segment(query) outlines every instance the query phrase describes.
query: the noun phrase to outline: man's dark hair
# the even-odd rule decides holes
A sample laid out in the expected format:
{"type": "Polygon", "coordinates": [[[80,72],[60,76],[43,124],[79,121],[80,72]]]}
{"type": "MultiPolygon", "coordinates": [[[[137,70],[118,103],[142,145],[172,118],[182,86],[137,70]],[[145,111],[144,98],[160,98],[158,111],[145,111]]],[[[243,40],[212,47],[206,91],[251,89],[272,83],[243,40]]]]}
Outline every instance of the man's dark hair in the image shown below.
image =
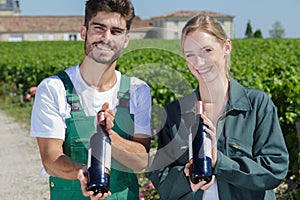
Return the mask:
{"type": "Polygon", "coordinates": [[[113,12],[120,13],[122,17],[126,18],[126,25],[127,31],[129,31],[133,20],[135,16],[135,13],[134,8],[130,0],[87,0],[86,2],[85,15],[85,20],[84,24],[88,29],[88,24],[91,19],[95,16],[96,16],[98,12],[102,11],[109,12],[113,12]]]}

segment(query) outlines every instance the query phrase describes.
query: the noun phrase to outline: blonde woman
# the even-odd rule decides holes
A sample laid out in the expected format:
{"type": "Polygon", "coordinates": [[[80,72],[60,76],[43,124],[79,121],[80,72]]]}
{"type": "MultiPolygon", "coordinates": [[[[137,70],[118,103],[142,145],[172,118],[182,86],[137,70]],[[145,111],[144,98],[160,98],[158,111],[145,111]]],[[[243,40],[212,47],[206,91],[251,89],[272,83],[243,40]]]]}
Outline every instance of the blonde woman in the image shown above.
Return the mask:
{"type": "Polygon", "coordinates": [[[288,153],[277,116],[276,108],[268,95],[261,91],[243,87],[229,75],[230,63],[230,55],[232,48],[232,42],[226,35],[220,23],[211,17],[203,15],[196,15],[188,21],[182,31],[181,46],[190,71],[198,81],[199,86],[193,93],[175,101],[166,106],[165,124],[158,134],[158,152],[153,163],[150,178],[158,191],[162,199],[218,199],[222,200],[275,199],[275,194],[273,189],[279,185],[281,181],[286,175],[288,168],[288,153]],[[204,113],[201,117],[207,127],[205,131],[209,134],[212,142],[212,157],[213,179],[208,183],[204,181],[194,184],[188,178],[190,173],[188,151],[188,137],[190,128],[195,120],[195,102],[200,99],[204,102],[204,113]]]}

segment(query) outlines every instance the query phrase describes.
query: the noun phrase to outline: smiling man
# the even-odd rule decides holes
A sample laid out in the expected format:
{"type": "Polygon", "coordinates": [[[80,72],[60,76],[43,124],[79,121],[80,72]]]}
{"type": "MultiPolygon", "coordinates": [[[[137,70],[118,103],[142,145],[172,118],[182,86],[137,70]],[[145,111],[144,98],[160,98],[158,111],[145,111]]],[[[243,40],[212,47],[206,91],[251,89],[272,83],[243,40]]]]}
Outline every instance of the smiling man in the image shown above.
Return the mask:
{"type": "Polygon", "coordinates": [[[84,199],[88,198],[95,199],[138,199],[138,181],[134,172],[140,171],[147,167],[151,132],[150,128],[151,108],[151,98],[149,86],[144,82],[136,78],[123,75],[116,69],[117,60],[128,43],[130,26],[135,15],[133,6],[129,0],[88,0],[86,3],[85,22],[80,31],[84,44],[85,51],[83,60],[81,64],[69,68],[53,76],[44,79],[38,87],[32,112],[31,127],[30,135],[37,138],[44,169],[49,174],[50,192],[51,200],[60,199],[84,199]],[[95,130],[94,123],[95,116],[99,110],[105,110],[106,130],[111,140],[112,148],[112,162],[110,176],[110,192],[94,196],[92,191],[86,191],[87,175],[87,156],[88,140],[95,130]]]}

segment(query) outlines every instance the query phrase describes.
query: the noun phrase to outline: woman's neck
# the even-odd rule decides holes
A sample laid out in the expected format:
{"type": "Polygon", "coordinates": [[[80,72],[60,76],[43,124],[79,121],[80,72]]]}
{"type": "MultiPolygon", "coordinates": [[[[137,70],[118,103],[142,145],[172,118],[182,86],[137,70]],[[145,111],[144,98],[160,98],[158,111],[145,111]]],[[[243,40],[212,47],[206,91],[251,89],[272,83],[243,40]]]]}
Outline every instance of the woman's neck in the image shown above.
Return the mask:
{"type": "Polygon", "coordinates": [[[203,82],[199,82],[199,87],[201,98],[203,102],[204,108],[204,114],[212,120],[215,125],[218,119],[221,115],[222,115],[224,111],[229,98],[229,81],[227,78],[221,79],[221,78],[208,83],[203,82]]]}

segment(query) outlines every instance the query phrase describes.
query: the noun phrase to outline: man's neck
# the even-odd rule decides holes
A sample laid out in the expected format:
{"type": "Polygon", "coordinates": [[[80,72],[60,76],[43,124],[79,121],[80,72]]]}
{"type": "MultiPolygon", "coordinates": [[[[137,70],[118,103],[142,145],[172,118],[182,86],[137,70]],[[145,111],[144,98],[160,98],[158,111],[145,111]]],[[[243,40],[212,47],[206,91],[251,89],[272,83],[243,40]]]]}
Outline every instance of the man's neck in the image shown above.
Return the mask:
{"type": "Polygon", "coordinates": [[[116,62],[115,62],[110,65],[106,65],[88,61],[89,60],[84,60],[80,65],[80,73],[83,79],[86,83],[86,84],[100,92],[103,92],[113,88],[117,81],[117,79],[115,71],[116,62]]]}

